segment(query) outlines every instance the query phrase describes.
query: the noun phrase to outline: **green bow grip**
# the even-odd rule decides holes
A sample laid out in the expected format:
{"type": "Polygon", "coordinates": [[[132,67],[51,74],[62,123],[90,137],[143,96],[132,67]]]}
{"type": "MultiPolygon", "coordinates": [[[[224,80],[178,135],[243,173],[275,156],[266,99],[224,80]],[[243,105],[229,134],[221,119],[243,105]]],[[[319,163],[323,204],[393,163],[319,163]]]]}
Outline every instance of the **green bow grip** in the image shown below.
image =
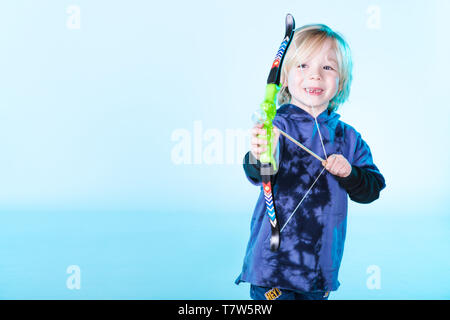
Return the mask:
{"type": "Polygon", "coordinates": [[[276,104],[275,100],[280,87],[273,83],[269,83],[271,84],[267,84],[266,89],[264,101],[260,105],[261,109],[265,115],[265,120],[263,123],[263,128],[266,129],[266,138],[268,142],[267,146],[267,150],[261,154],[260,159],[260,163],[271,163],[275,172],[277,169],[277,165],[273,153],[273,126],[272,122],[276,114],[276,104]]]}

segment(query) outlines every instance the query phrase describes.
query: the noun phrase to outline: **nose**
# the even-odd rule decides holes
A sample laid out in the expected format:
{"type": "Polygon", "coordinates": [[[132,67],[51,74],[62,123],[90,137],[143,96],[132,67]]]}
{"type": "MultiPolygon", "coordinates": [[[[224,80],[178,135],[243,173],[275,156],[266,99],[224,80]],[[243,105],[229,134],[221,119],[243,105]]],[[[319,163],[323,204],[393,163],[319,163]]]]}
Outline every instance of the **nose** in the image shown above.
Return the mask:
{"type": "Polygon", "coordinates": [[[308,76],[309,80],[321,80],[321,76],[320,69],[318,66],[311,66],[310,70],[309,70],[310,72],[308,76]]]}
{"type": "Polygon", "coordinates": [[[309,74],[309,79],[312,80],[321,80],[321,76],[319,72],[317,71],[312,71],[310,75],[309,74]]]}

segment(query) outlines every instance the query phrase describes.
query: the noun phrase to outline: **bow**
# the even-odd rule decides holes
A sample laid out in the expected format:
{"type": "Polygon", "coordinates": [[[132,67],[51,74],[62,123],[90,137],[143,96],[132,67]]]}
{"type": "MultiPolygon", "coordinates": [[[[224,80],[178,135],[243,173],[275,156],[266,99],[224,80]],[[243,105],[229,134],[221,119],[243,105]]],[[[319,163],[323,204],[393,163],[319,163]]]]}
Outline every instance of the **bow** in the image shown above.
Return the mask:
{"type": "Polygon", "coordinates": [[[276,97],[279,90],[281,67],[285,55],[293,36],[295,25],[294,17],[288,13],[285,20],[286,29],[284,38],[276,55],[269,74],[267,81],[265,96],[264,100],[260,106],[264,121],[263,128],[266,130],[267,150],[260,156],[262,183],[267,213],[271,226],[270,250],[274,251],[278,250],[280,243],[280,230],[277,218],[272,186],[272,180],[273,174],[277,169],[277,165],[273,153],[273,143],[272,134],[273,126],[272,122],[276,114],[276,97]]]}
{"type": "MultiPolygon", "coordinates": [[[[260,106],[260,114],[255,122],[263,122],[263,127],[266,131],[266,137],[259,137],[267,140],[267,150],[260,156],[262,183],[267,213],[271,227],[270,247],[271,251],[277,251],[281,243],[280,234],[289,222],[312,189],[325,170],[325,164],[324,167],[311,185],[281,228],[278,223],[273,191],[272,178],[274,173],[277,169],[277,165],[273,153],[273,143],[272,134],[273,126],[272,122],[276,114],[276,97],[279,90],[281,70],[282,63],[293,36],[295,25],[294,18],[289,13],[286,17],[286,31],[285,36],[277,53],[268,77],[265,97],[263,102],[260,106]]],[[[314,118],[324,153],[326,159],[323,159],[310,150],[283,131],[278,129],[279,132],[289,140],[319,160],[324,164],[326,163],[327,155],[317,120],[315,115],[314,118]]],[[[310,107],[314,110],[314,108],[309,92],[310,107]]],[[[305,79],[303,68],[301,70],[305,79]]]]}

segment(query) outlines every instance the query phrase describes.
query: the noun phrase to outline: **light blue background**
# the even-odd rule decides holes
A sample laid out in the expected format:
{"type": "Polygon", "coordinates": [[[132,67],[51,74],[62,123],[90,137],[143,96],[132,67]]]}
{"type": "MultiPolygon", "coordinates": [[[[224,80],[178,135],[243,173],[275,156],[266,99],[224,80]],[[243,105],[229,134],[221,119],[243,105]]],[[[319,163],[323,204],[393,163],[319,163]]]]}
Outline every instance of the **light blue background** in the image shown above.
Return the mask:
{"type": "Polygon", "coordinates": [[[248,299],[248,284],[233,285],[241,269],[249,232],[250,219],[260,189],[247,182],[240,163],[246,148],[224,149],[224,157],[232,157],[235,161],[209,164],[204,156],[197,164],[177,164],[172,153],[177,144],[172,135],[182,129],[193,137],[195,123],[202,125],[201,145],[191,146],[192,153],[205,152],[209,143],[206,131],[224,139],[229,130],[247,130],[252,126],[251,115],[263,98],[266,77],[284,32],[284,16],[292,12],[298,25],[323,22],[344,35],[350,44],[354,60],[354,80],[350,99],[339,111],[343,120],[356,128],[371,147],[375,162],[386,178],[387,186],[379,200],[369,205],[350,203],[346,244],[339,278],[342,286],[330,299],[450,299],[449,190],[449,104],[450,46],[448,41],[450,2],[445,0],[425,1],[200,1],[134,1],[78,0],[66,1],[8,0],[0,3],[0,299],[248,299]],[[66,286],[69,265],[79,265],[81,272],[81,289],[70,289],[66,286]],[[381,289],[370,289],[366,283],[370,276],[366,271],[373,264],[381,269],[381,289]],[[67,28],[69,5],[80,6],[80,29],[67,28]],[[378,28],[373,28],[371,5],[379,9],[378,28]]]}

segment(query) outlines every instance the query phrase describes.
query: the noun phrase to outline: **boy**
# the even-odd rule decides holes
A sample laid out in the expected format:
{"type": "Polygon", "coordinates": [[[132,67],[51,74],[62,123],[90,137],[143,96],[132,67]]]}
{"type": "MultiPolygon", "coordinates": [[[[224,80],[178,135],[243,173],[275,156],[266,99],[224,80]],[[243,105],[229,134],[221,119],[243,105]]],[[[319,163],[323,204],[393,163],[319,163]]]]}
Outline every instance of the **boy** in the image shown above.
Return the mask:
{"type": "MultiPolygon", "coordinates": [[[[343,38],[325,25],[308,25],[296,30],[291,45],[286,53],[281,76],[282,88],[278,96],[279,109],[274,120],[274,147],[278,170],[273,179],[274,202],[280,227],[281,244],[278,251],[272,252],[269,248],[270,225],[267,217],[263,192],[259,196],[251,222],[251,233],[241,274],[236,280],[236,285],[243,281],[251,283],[250,295],[254,299],[328,299],[329,293],[339,288],[338,272],[342,256],[346,230],[347,206],[347,195],[353,200],[360,203],[368,203],[377,199],[385,184],[383,177],[373,162],[369,147],[354,128],[339,120],[339,115],[335,112],[340,105],[347,100],[350,91],[352,64],[349,47],[343,38]],[[288,140],[280,136],[279,130],[283,130],[327,161],[320,162],[288,140]]],[[[265,131],[260,124],[252,129],[251,151],[244,157],[244,171],[250,182],[256,185],[261,185],[259,157],[266,149],[265,131]]]]}

